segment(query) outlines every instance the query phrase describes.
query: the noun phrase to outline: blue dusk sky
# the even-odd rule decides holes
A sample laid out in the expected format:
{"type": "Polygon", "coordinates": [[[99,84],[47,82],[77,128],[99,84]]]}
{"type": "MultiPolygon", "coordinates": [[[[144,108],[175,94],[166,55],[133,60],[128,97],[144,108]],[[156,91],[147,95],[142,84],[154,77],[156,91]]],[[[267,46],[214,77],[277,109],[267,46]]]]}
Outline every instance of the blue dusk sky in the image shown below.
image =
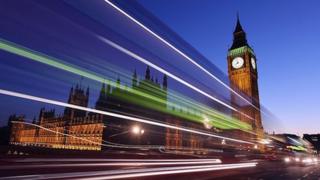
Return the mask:
{"type": "MultiPolygon", "coordinates": [[[[184,39],[193,46],[223,71],[227,74],[227,60],[226,62],[227,51],[232,42],[232,33],[235,27],[237,11],[239,13],[241,23],[247,34],[247,38],[249,43],[256,53],[258,62],[259,84],[259,89],[261,104],[268,109],[280,119],[283,127],[281,131],[299,134],[308,133],[320,133],[319,115],[320,95],[320,73],[319,69],[320,55],[320,13],[319,9],[320,5],[320,1],[314,0],[274,0],[264,1],[240,0],[138,0],[142,5],[171,28],[184,39]]],[[[273,122],[275,127],[278,122],[273,122]]]]}

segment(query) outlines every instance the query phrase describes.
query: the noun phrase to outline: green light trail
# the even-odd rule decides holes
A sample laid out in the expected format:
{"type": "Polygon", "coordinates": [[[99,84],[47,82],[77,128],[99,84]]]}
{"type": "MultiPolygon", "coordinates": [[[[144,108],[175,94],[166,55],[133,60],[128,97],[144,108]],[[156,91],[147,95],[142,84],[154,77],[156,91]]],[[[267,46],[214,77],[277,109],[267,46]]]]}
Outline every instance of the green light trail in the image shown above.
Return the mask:
{"type": "MultiPolygon", "coordinates": [[[[125,89],[129,94],[133,94],[148,99],[146,100],[139,98],[132,98],[135,96],[115,95],[119,98],[144,107],[149,108],[162,112],[186,119],[194,122],[203,123],[205,115],[209,120],[209,124],[215,127],[222,129],[240,129],[244,131],[249,131],[253,128],[248,124],[227,116],[221,113],[215,111],[208,107],[193,101],[170,92],[168,94],[184,104],[192,105],[198,108],[192,108],[201,113],[199,114],[171,110],[167,108],[167,104],[170,107],[177,107],[178,105],[172,102],[169,102],[165,99],[137,90],[133,88],[129,88],[115,82],[110,81],[106,81],[104,77],[97,75],[94,73],[77,66],[65,62],[60,60],[32,50],[2,39],[0,39],[0,49],[29,59],[62,70],[78,75],[79,75],[98,82],[108,84],[113,87],[118,87],[123,90],[125,89]]],[[[166,92],[158,88],[153,87],[149,87],[148,91],[150,91],[154,94],[162,95],[166,92]]]]}

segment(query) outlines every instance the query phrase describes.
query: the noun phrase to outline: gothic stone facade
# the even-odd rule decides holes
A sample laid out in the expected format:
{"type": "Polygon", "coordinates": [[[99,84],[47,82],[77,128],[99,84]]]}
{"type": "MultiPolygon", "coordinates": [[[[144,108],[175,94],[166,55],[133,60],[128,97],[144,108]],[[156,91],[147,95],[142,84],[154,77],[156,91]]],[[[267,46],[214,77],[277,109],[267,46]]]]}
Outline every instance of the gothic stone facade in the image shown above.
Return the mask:
{"type": "MultiPolygon", "coordinates": [[[[49,148],[83,150],[101,150],[102,139],[102,135],[104,128],[103,119],[103,115],[89,115],[84,111],[68,108],[66,108],[62,116],[55,116],[55,110],[46,111],[43,107],[40,111],[38,122],[35,120],[31,123],[26,122],[23,116],[18,117],[14,115],[9,118],[11,129],[10,143],[15,145],[32,146],[36,146],[49,148]]],[[[80,106],[87,107],[89,95],[89,88],[86,92],[77,85],[75,89],[71,88],[68,103],[80,106]]]]}
{"type": "MultiPolygon", "coordinates": [[[[47,111],[42,107],[38,120],[31,123],[25,122],[24,118],[14,116],[10,117],[11,125],[11,134],[10,143],[18,145],[37,146],[53,148],[84,150],[101,150],[105,143],[115,143],[119,145],[164,145],[168,148],[177,149],[182,149],[186,147],[193,149],[202,147],[202,144],[198,136],[187,133],[177,130],[150,125],[94,113],[89,113],[80,110],[69,108],[65,108],[63,115],[57,116],[54,109],[47,111]],[[137,124],[145,129],[145,134],[142,136],[133,136],[123,132],[129,132],[131,127],[137,124]]],[[[181,118],[165,113],[167,109],[167,75],[163,76],[161,85],[157,79],[152,77],[149,67],[147,67],[144,79],[139,80],[135,71],[133,75],[131,87],[121,85],[120,78],[115,82],[103,83],[95,108],[104,111],[156,120],[178,126],[183,125],[189,127],[203,126],[188,122],[181,118]]],[[[88,107],[89,89],[85,91],[77,85],[75,89],[71,88],[68,103],[84,107],[88,107]]]]}

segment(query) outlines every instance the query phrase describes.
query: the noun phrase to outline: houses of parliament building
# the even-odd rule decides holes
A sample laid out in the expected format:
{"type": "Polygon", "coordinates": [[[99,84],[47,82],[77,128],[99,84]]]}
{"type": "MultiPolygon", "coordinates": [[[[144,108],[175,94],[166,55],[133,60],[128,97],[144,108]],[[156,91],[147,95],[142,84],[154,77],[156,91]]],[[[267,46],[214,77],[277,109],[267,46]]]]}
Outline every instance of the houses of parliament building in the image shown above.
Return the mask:
{"type": "MultiPolygon", "coordinates": [[[[38,120],[34,119],[32,123],[26,123],[23,116],[18,116],[13,115],[9,117],[9,121],[11,128],[10,144],[29,146],[37,146],[49,148],[66,149],[93,150],[101,150],[102,136],[104,130],[103,115],[95,114],[90,115],[83,111],[69,108],[65,108],[63,116],[55,116],[55,110],[44,110],[46,109],[41,107],[38,120]]],[[[75,88],[71,88],[69,96],[68,103],[81,106],[88,107],[89,89],[85,91],[77,85],[75,88]]]]}
{"type": "MultiPolygon", "coordinates": [[[[48,148],[82,150],[101,150],[104,148],[108,148],[110,144],[116,144],[125,146],[138,145],[164,145],[169,148],[180,148],[184,147],[199,148],[200,142],[197,137],[191,134],[146,124],[142,124],[113,117],[66,107],[62,115],[57,116],[54,109],[48,110],[41,108],[38,119],[34,119],[33,122],[26,122],[23,116],[10,115],[9,122],[11,129],[10,144],[28,146],[36,146],[48,148]],[[138,138],[129,134],[130,128],[135,125],[139,125],[146,130],[144,135],[138,138]]],[[[131,87],[122,86],[119,77],[116,82],[103,84],[97,101],[94,109],[150,119],[155,119],[159,121],[173,123],[177,124],[180,119],[174,117],[160,112],[159,109],[166,109],[167,103],[167,75],[163,76],[161,85],[157,79],[152,77],[149,67],[147,67],[144,79],[139,81],[136,72],[133,73],[131,87]],[[155,101],[144,96],[139,95],[140,92],[148,95],[154,97],[155,101]],[[154,108],[148,108],[151,104],[154,108]]],[[[74,88],[72,87],[69,94],[68,104],[84,107],[88,107],[89,93],[89,88],[85,90],[78,85],[74,88]]]]}

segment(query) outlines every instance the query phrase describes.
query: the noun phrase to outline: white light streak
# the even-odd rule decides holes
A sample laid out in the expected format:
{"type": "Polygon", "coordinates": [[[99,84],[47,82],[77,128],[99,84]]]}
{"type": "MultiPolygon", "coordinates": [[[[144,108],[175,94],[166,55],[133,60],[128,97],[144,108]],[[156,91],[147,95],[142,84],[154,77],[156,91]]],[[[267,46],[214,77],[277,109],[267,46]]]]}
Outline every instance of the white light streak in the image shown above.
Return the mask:
{"type": "Polygon", "coordinates": [[[203,162],[210,161],[214,163],[221,163],[221,160],[219,159],[106,159],[78,158],[61,158],[57,159],[37,158],[27,158],[23,159],[17,159],[12,161],[17,162],[90,162],[88,161],[97,162],[203,162]]]}
{"type": "Polygon", "coordinates": [[[243,115],[252,120],[254,120],[254,118],[253,118],[231,106],[207,93],[198,88],[182,79],[179,77],[154,64],[144,58],[125,48],[121,46],[116,43],[105,38],[100,36],[97,36],[99,39],[108,44],[116,49],[120,51],[149,66],[168,76],[186,86],[203,95],[213,100],[226,107],[243,115]]]}
{"type": "Polygon", "coordinates": [[[111,166],[143,166],[170,165],[170,166],[177,165],[190,165],[209,164],[216,164],[221,163],[221,160],[215,160],[213,161],[188,161],[176,162],[172,161],[170,162],[142,162],[144,161],[138,162],[120,162],[100,163],[82,163],[74,164],[76,163],[56,164],[40,164],[22,165],[9,165],[0,167],[1,170],[16,169],[21,169],[40,168],[52,168],[71,167],[88,167],[92,166],[96,167],[111,166]]]}
{"type": "Polygon", "coordinates": [[[213,171],[220,170],[235,169],[242,168],[255,167],[257,163],[243,163],[241,164],[237,164],[221,165],[201,166],[177,167],[179,168],[165,168],[168,170],[160,170],[148,172],[132,173],[124,174],[120,174],[105,176],[86,178],[87,179],[94,180],[113,179],[118,179],[139,177],[152,176],[164,175],[175,174],[187,173],[198,172],[213,171]]]}
{"type": "Polygon", "coordinates": [[[249,101],[231,88],[217,77],[211,73],[206,69],[199,64],[194,60],[178,49],[170,43],[154,32],[147,27],[131,16],[124,11],[108,0],[105,0],[105,2],[127,17],[145,30],[151,34],[165,44],[171,48],[179,54],[185,58],[190,62],[203,71],[208,75],[218,82],[233,93],[235,94],[246,102],[248,103],[256,109],[260,111],[260,109],[254,105],[249,101]]]}
{"type": "Polygon", "coordinates": [[[304,145],[302,143],[297,140],[292,138],[288,136],[287,137],[287,138],[293,141],[299,145],[304,145]]]}
{"type": "Polygon", "coordinates": [[[201,135],[213,137],[223,139],[229,140],[235,142],[249,144],[253,145],[254,143],[247,141],[231,138],[221,136],[196,130],[183,127],[180,127],[163,123],[157,122],[152,121],[135,117],[119,114],[111,112],[103,111],[95,109],[79,106],[62,102],[48,99],[29,95],[6,90],[0,89],[0,94],[31,100],[50,104],[66,107],[72,108],[76,109],[95,113],[114,117],[128,120],[133,121],[140,122],[157,126],[184,131],[201,135]]]}
{"type": "MultiPolygon", "coordinates": [[[[116,179],[134,177],[140,177],[156,175],[176,174],[180,173],[199,172],[209,171],[222,170],[230,169],[243,168],[255,167],[258,163],[239,163],[235,164],[209,165],[188,166],[168,167],[149,168],[127,169],[113,170],[105,171],[101,171],[81,172],[67,173],[45,174],[46,179],[65,178],[63,179],[72,178],[77,178],[86,177],[83,179],[116,179]]],[[[37,175],[28,175],[28,178],[36,179],[43,178],[43,175],[39,174],[37,175]]],[[[9,179],[17,179],[27,177],[25,176],[13,176],[9,177],[3,177],[9,179]]]]}

